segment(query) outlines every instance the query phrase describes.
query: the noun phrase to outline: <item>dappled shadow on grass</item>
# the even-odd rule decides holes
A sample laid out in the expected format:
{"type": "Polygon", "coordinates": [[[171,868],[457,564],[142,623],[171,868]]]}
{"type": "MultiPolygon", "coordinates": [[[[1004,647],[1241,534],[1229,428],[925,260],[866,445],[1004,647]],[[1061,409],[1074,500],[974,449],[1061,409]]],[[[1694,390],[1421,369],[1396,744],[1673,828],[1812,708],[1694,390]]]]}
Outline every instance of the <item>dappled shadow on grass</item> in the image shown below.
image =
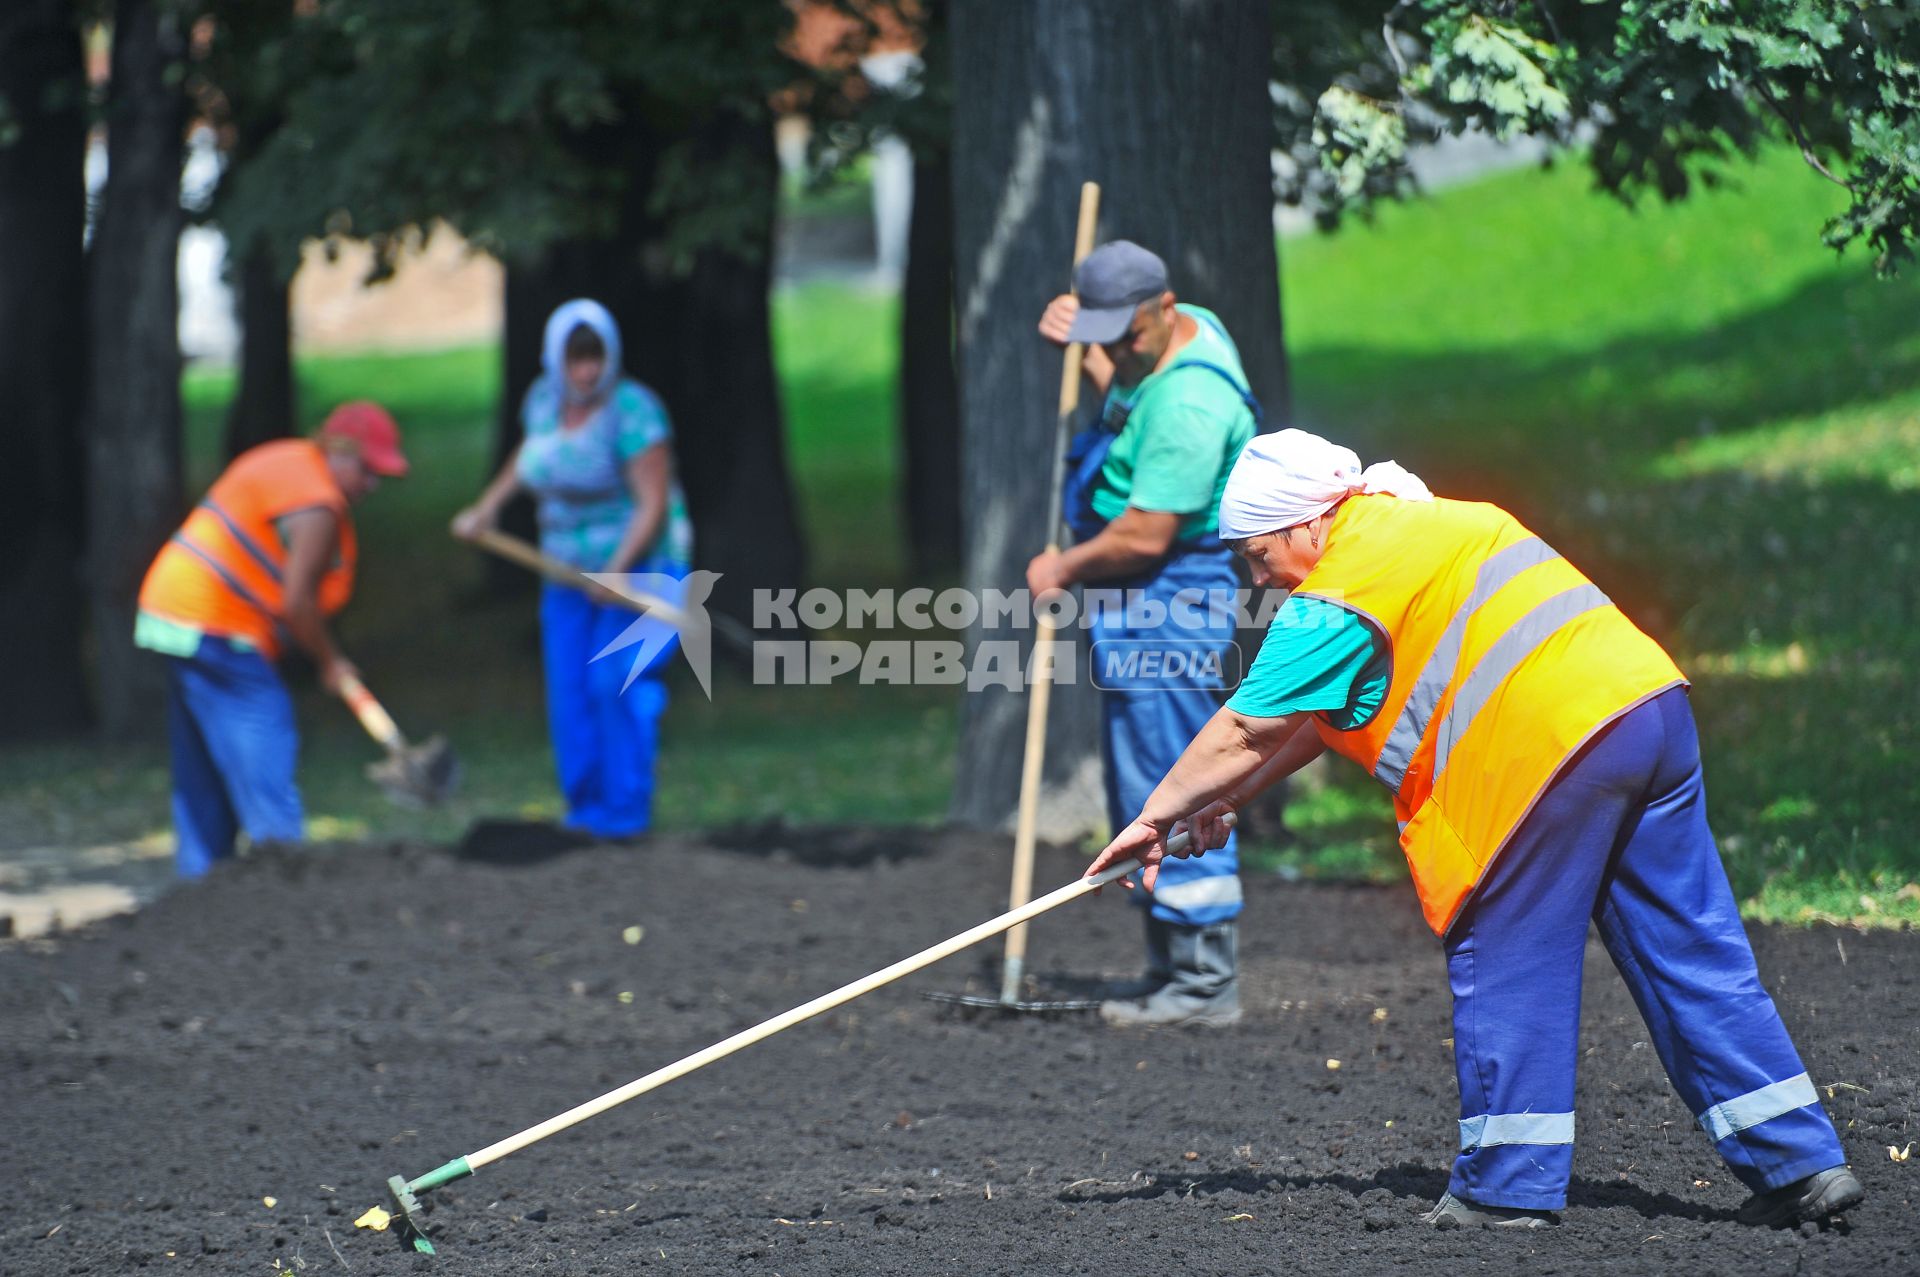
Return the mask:
{"type": "Polygon", "coordinates": [[[1499,501],[1574,561],[1694,676],[1712,816],[1740,894],[1754,893],[1768,875],[1920,871],[1920,849],[1906,833],[1920,818],[1914,670],[1920,667],[1920,495],[1870,478],[1758,477],[1738,470],[1654,480],[1652,463],[1707,433],[1764,432],[1784,419],[1874,403],[1920,386],[1920,297],[1912,280],[1879,283],[1854,270],[1823,275],[1782,299],[1705,332],[1643,332],[1586,350],[1529,348],[1416,352],[1350,347],[1301,351],[1297,361],[1307,424],[1355,447],[1367,461],[1395,456],[1445,496],[1499,501]]]}
{"type": "Polygon", "coordinates": [[[1820,276],[1784,298],[1708,330],[1644,332],[1588,347],[1573,333],[1564,345],[1410,351],[1362,346],[1313,347],[1295,352],[1302,424],[1348,443],[1370,460],[1391,455],[1433,479],[1443,478],[1450,493],[1499,500],[1568,478],[1625,480],[1649,458],[1704,434],[1740,432],[1794,416],[1873,402],[1920,385],[1919,287],[1913,280],[1875,281],[1863,272],[1842,271],[1820,276]]]}
{"type": "Polygon", "coordinates": [[[1692,699],[1701,728],[1710,807],[1739,894],[1751,895],[1772,872],[1810,875],[1920,869],[1910,830],[1920,817],[1920,788],[1910,780],[1920,759],[1920,713],[1915,704],[1915,669],[1920,667],[1920,601],[1912,565],[1920,561],[1920,496],[1869,483],[1759,481],[1735,474],[1616,490],[1602,519],[1563,512],[1539,529],[1584,567],[1641,624],[1666,644],[1696,683],[1692,699]]]}

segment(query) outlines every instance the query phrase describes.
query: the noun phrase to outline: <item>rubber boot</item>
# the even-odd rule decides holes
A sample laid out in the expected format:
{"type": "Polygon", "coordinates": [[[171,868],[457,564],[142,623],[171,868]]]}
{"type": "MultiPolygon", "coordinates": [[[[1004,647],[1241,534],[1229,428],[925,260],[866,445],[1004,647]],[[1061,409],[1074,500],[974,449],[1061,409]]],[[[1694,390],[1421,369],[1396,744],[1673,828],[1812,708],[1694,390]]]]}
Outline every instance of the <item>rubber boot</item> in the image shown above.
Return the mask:
{"type": "Polygon", "coordinates": [[[1099,1014],[1110,1024],[1126,1027],[1170,1026],[1187,1025],[1222,1027],[1236,1023],[1242,1017],[1237,988],[1237,923],[1229,921],[1202,927],[1165,923],[1171,978],[1161,989],[1142,998],[1103,1002],[1099,1014]]]}
{"type": "Polygon", "coordinates": [[[1740,1208],[1736,1217],[1740,1223],[1759,1226],[1790,1227],[1809,1221],[1817,1222],[1862,1203],[1865,1196],[1864,1188],[1846,1165],[1841,1165],[1811,1175],[1777,1189],[1753,1195],[1740,1208]]]}
{"type": "Polygon", "coordinates": [[[1144,921],[1146,964],[1142,975],[1132,980],[1111,982],[1102,990],[1102,997],[1112,1001],[1128,1001],[1144,998],[1160,991],[1172,978],[1171,958],[1169,952],[1169,933],[1173,925],[1153,916],[1150,909],[1141,908],[1140,912],[1144,921]]]}
{"type": "Polygon", "coordinates": [[[1560,1223],[1558,1214],[1548,1211],[1481,1205],[1465,1200],[1447,1191],[1431,1210],[1422,1215],[1423,1221],[1443,1230],[1460,1228],[1509,1229],[1531,1230],[1560,1223]]]}

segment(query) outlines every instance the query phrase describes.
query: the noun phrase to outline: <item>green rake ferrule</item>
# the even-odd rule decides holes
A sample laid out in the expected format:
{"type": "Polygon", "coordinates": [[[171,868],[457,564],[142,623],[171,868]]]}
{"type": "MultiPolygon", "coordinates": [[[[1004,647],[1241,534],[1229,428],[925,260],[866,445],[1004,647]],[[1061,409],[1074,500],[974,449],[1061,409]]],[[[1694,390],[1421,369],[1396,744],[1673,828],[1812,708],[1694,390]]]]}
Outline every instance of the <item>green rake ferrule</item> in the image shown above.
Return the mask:
{"type": "Polygon", "coordinates": [[[453,1181],[470,1176],[473,1172],[466,1158],[461,1157],[452,1160],[430,1172],[409,1182],[408,1187],[411,1191],[417,1193],[427,1191],[453,1181]]]}

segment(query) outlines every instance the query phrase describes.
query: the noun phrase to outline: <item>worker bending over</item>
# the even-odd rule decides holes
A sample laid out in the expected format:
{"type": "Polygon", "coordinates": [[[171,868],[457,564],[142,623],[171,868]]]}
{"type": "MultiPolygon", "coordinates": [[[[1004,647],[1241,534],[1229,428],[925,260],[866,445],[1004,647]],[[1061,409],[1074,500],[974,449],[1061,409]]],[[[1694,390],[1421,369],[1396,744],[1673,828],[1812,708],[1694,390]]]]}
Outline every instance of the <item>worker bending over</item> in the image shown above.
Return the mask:
{"type": "Polygon", "coordinates": [[[352,594],[358,555],[351,508],[377,487],[380,477],[407,474],[397,426],[386,410],[367,401],[337,407],[312,439],[281,439],[246,450],[230,464],[155,558],[139,592],[135,644],[166,657],[177,871],[183,877],[199,877],[232,852],[242,829],[253,843],[302,841],[304,812],[295,776],[299,743],[291,700],[275,666],[290,645],[310,656],[325,690],[338,695],[355,670],[341,654],[327,623],[352,594]]]}
{"type": "Polygon", "coordinates": [[[1454,1045],[1461,1103],[1460,1149],[1446,1194],[1426,1217],[1433,1224],[1538,1227],[1564,1206],[1571,1167],[1582,964],[1591,920],[1635,998],[1671,1081],[1730,1169],[1754,1193],[1738,1214],[1745,1223],[1784,1224],[1827,1217],[1864,1199],[1816,1091],[1761,980],[1706,819],[1699,747],[1684,677],[1660,646],[1634,626],[1578,569],[1496,505],[1434,499],[1419,480],[1391,462],[1362,469],[1352,451],[1290,429],[1254,440],[1235,464],[1220,507],[1220,533],[1250,564],[1255,582],[1291,588],[1249,675],[1088,872],[1137,856],[1151,887],[1175,826],[1191,815],[1202,850],[1225,841],[1222,816],[1329,747],[1362,766],[1393,793],[1401,840],[1427,921],[1444,942],[1454,1003],[1454,1045]]]}

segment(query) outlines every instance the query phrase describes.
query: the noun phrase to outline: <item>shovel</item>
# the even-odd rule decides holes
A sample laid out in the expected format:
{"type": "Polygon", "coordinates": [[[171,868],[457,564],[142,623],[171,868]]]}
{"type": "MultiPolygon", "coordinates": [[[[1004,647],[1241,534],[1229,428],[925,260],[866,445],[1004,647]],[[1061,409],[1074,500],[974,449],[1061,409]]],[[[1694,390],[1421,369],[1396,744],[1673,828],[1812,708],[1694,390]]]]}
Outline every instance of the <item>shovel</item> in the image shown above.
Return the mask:
{"type": "MultiPolygon", "coordinates": [[[[423,1254],[436,1253],[427,1236],[420,1193],[472,1175],[477,1169],[894,981],[1124,877],[1142,867],[1132,858],[1089,878],[1081,878],[900,961],[796,1007],[529,1128],[412,1179],[397,1175],[386,1181],[395,1216],[415,1250],[423,1254]]],[[[1168,850],[1176,855],[1189,845],[1190,832],[1183,830],[1168,838],[1168,850]]]]}
{"type": "Polygon", "coordinates": [[[414,808],[439,804],[457,788],[461,766],[445,739],[437,734],[423,742],[410,745],[391,716],[358,679],[349,674],[340,680],[339,693],[370,736],[387,750],[388,758],[368,766],[366,773],[396,805],[414,808]]]}

